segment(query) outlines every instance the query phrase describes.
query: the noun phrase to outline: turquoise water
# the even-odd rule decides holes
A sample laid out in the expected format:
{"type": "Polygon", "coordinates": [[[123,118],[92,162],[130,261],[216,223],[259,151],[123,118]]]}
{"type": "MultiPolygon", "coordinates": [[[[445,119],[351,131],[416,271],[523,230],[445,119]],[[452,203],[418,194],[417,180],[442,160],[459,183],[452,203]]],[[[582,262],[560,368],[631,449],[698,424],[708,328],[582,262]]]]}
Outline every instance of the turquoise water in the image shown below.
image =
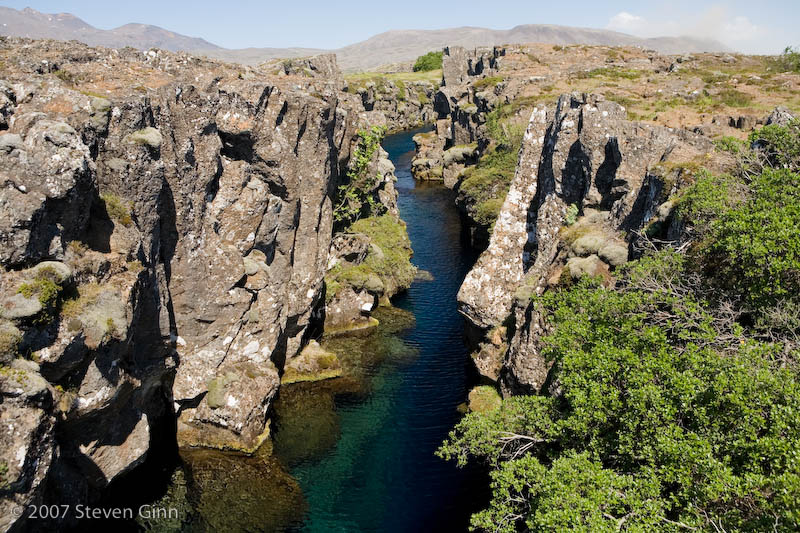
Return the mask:
{"type": "Polygon", "coordinates": [[[481,506],[487,481],[480,471],[459,469],[433,455],[458,418],[457,406],[464,401],[472,380],[468,353],[463,341],[464,323],[456,308],[456,294],[464,276],[476,258],[464,241],[452,191],[438,185],[415,183],[409,171],[414,147],[411,137],[422,129],[386,137],[383,145],[395,165],[401,218],[406,221],[414,252],[413,263],[432,274],[434,281],[418,281],[393,303],[398,307],[413,313],[417,323],[400,334],[406,353],[414,353],[411,357],[392,358],[392,349],[382,363],[366,368],[368,391],[362,394],[338,394],[334,399],[340,439],[320,455],[297,462],[289,471],[303,490],[308,510],[300,530],[311,532],[360,531],[466,531],[469,515],[481,506]]]}

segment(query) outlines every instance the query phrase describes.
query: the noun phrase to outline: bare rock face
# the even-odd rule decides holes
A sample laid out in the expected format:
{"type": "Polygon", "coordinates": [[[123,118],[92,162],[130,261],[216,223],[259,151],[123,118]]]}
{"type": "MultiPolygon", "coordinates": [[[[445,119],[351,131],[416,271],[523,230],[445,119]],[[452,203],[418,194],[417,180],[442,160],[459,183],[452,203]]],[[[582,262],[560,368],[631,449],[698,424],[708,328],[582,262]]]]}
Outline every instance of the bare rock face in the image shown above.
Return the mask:
{"type": "Polygon", "coordinates": [[[0,527],[2,531],[10,530],[19,518],[15,511],[19,506],[36,505],[42,502],[45,480],[56,454],[55,433],[55,419],[52,413],[53,391],[49,384],[37,372],[37,365],[29,361],[16,361],[9,366],[3,366],[0,372],[0,443],[0,527]]]}
{"type": "Polygon", "coordinates": [[[372,125],[386,126],[389,131],[410,129],[431,122],[435,117],[433,104],[436,87],[427,81],[408,82],[385,80],[379,80],[379,84],[371,81],[362,86],[355,85],[346,87],[347,91],[353,93],[357,100],[357,105],[364,109],[364,118],[372,125]]]}
{"type": "Polygon", "coordinates": [[[442,64],[444,85],[452,87],[464,83],[470,76],[477,76],[499,68],[499,63],[506,50],[502,47],[495,47],[491,48],[485,47],[468,50],[459,46],[444,47],[442,64]]]}
{"type": "Polygon", "coordinates": [[[0,199],[0,263],[7,265],[17,265],[51,256],[80,234],[87,222],[94,184],[94,171],[89,151],[76,130],[65,122],[50,119],[40,111],[14,116],[14,132],[0,137],[3,141],[0,150],[0,182],[4,184],[0,199]]]}
{"type": "MultiPolygon", "coordinates": [[[[476,325],[487,328],[501,323],[510,312],[513,296],[525,276],[527,285],[541,292],[558,253],[568,209],[574,209],[577,214],[593,211],[595,226],[611,233],[639,228],[654,216],[665,184],[651,169],[664,161],[687,161],[711,151],[713,147],[708,140],[687,132],[629,122],[622,107],[601,97],[572,94],[562,96],[554,109],[535,107],[525,135],[515,176],[494,229],[489,246],[465,280],[459,292],[460,310],[476,325]]],[[[610,240],[597,245],[608,245],[603,252],[610,263],[619,265],[625,244],[610,240]]]]}
{"type": "MultiPolygon", "coordinates": [[[[286,362],[297,356],[308,341],[309,325],[318,321],[333,231],[332,199],[344,176],[358,129],[370,121],[363,109],[345,92],[333,56],[306,60],[281,70],[233,66],[162,51],[108,50],[67,43],[7,39],[0,42],[11,62],[5,64],[9,79],[0,81],[0,352],[2,507],[39,501],[49,475],[60,501],[79,503],[100,493],[108,484],[146,460],[156,421],[177,416],[179,445],[254,450],[269,434],[269,414],[286,362]]],[[[393,167],[379,151],[371,169],[384,176],[373,192],[391,217],[396,215],[393,167]]],[[[349,260],[364,260],[358,242],[339,250],[349,260]]],[[[3,511],[0,529],[20,526],[3,511]]]]}

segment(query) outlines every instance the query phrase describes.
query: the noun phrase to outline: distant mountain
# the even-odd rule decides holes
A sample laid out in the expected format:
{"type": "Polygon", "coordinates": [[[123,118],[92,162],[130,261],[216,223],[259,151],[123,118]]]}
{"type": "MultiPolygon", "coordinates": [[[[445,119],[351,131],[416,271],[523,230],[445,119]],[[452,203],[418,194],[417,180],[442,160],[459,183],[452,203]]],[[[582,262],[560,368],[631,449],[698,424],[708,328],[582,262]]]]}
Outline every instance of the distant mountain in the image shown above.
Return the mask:
{"type": "Polygon", "coordinates": [[[130,46],[141,49],[156,47],[172,51],[202,51],[217,50],[221,48],[201,38],[194,38],[175,33],[156,26],[141,24],[128,24],[112,30],[101,30],[68,13],[50,14],[42,13],[30,8],[26,8],[20,11],[10,8],[0,7],[0,35],[35,38],[48,38],[62,40],[77,40],[92,46],[103,46],[115,48],[130,46]]]}
{"type": "Polygon", "coordinates": [[[279,57],[292,58],[328,52],[336,52],[341,69],[348,71],[370,70],[382,65],[410,61],[425,53],[448,45],[470,47],[539,42],[564,45],[574,44],[637,46],[654,49],[664,53],[676,53],[718,51],[730,51],[727,47],[715,40],[686,37],[661,37],[645,39],[614,31],[551,25],[521,25],[508,30],[498,30],[476,27],[464,27],[434,30],[395,30],[382,33],[360,42],[335,50],[308,48],[250,48],[233,50],[220,47],[203,39],[181,35],[156,26],[140,24],[128,24],[112,30],[97,29],[71,14],[45,14],[29,8],[18,10],[0,7],[0,35],[80,41],[90,45],[113,47],[131,46],[142,50],[154,47],[174,51],[189,51],[225,61],[252,64],[279,57]]]}
{"type": "Polygon", "coordinates": [[[547,43],[563,45],[571,44],[637,46],[655,49],[663,53],[676,53],[718,51],[729,51],[724,45],[716,41],[686,37],[664,37],[645,39],[614,31],[550,25],[521,25],[508,30],[497,30],[475,27],[465,27],[435,30],[395,30],[376,35],[366,40],[335,51],[342,68],[349,70],[366,70],[379,65],[411,60],[428,51],[456,45],[467,47],[488,46],[517,43],[547,43]]]}

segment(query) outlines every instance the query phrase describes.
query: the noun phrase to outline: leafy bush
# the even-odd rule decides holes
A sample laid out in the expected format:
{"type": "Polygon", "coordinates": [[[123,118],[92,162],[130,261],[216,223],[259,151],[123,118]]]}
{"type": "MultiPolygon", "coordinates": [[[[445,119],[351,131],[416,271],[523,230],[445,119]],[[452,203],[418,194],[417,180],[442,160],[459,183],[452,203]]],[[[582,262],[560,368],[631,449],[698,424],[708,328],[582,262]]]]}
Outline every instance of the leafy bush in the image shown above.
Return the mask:
{"type": "Polygon", "coordinates": [[[800,120],[794,120],[786,126],[781,126],[776,124],[766,126],[751,133],[748,140],[765,158],[768,165],[778,168],[788,168],[800,172],[800,120]]]}
{"type": "Polygon", "coordinates": [[[493,497],[488,509],[472,517],[474,527],[496,531],[655,531],[712,530],[712,522],[732,531],[792,530],[800,527],[800,467],[795,452],[800,446],[800,388],[795,369],[786,368],[776,360],[783,347],[744,339],[738,326],[720,321],[680,281],[685,275],[678,255],[668,252],[630,266],[622,290],[607,289],[586,278],[566,290],[548,292],[534,300],[540,317],[546,317],[551,330],[542,339],[542,355],[552,362],[551,379],[558,384],[558,397],[524,396],[507,398],[499,410],[465,416],[437,453],[462,464],[472,457],[485,458],[493,468],[493,497]]]}
{"type": "Polygon", "coordinates": [[[373,190],[382,176],[368,174],[368,169],[385,133],[386,129],[377,125],[368,130],[362,130],[358,132],[359,141],[351,156],[347,177],[347,182],[339,187],[333,211],[334,221],[340,224],[346,224],[366,214],[380,214],[381,206],[374,198],[373,190]]]}
{"type": "Polygon", "coordinates": [[[741,174],[714,176],[706,172],[700,173],[697,182],[682,195],[678,202],[678,213],[692,226],[698,239],[692,255],[698,264],[719,287],[732,292],[732,296],[742,298],[751,312],[774,306],[780,301],[800,293],[800,178],[797,171],[800,160],[800,126],[795,121],[788,126],[767,126],[751,134],[750,141],[754,151],[741,147],[737,153],[746,163],[741,174]]]}
{"type": "Polygon", "coordinates": [[[751,196],[739,205],[722,213],[713,236],[713,243],[710,247],[711,257],[720,259],[712,262],[719,270],[714,274],[728,286],[746,298],[753,307],[772,305],[783,298],[800,294],[800,175],[786,169],[774,170],[770,169],[757,176],[751,184],[751,196]]]}
{"type": "Polygon", "coordinates": [[[787,46],[782,53],[782,54],[775,59],[772,64],[776,69],[782,72],[800,72],[800,50],[789,46],[787,46]]]}
{"type": "Polygon", "coordinates": [[[413,72],[426,71],[430,71],[440,69],[442,68],[442,63],[443,51],[437,52],[430,52],[424,55],[418,57],[413,67],[413,72]]]}

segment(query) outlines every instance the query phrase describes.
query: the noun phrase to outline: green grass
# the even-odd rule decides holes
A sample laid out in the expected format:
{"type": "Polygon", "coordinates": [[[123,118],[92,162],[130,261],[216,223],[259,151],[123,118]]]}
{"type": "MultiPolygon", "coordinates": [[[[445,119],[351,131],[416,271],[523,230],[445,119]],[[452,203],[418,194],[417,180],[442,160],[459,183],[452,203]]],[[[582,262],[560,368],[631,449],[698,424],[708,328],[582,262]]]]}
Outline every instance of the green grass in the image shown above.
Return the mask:
{"type": "Polygon", "coordinates": [[[473,86],[476,91],[482,91],[491,88],[493,88],[500,83],[504,81],[504,78],[501,76],[491,76],[480,79],[474,82],[473,86]]]}
{"type": "Polygon", "coordinates": [[[63,301],[60,314],[64,318],[76,318],[89,306],[96,302],[102,290],[101,284],[95,283],[89,283],[78,287],[76,296],[63,301]]]}
{"type": "Polygon", "coordinates": [[[468,199],[468,203],[474,206],[472,215],[477,223],[486,226],[491,226],[498,216],[514,175],[517,157],[517,149],[497,149],[483,156],[474,167],[469,167],[465,172],[465,177],[459,189],[459,193],[465,195],[468,199]]]}
{"type": "Polygon", "coordinates": [[[402,102],[406,101],[406,87],[405,82],[401,80],[398,80],[394,82],[397,88],[397,93],[396,97],[398,101],[402,102]]]}
{"type": "Polygon", "coordinates": [[[637,79],[642,76],[643,72],[635,69],[627,69],[619,67],[602,67],[578,73],[574,76],[581,79],[602,77],[610,79],[625,79],[632,80],[637,79]]]}
{"type": "Polygon", "coordinates": [[[753,102],[753,97],[748,94],[742,92],[731,88],[727,88],[720,92],[717,97],[721,103],[727,106],[736,108],[747,107],[753,102]]]}

